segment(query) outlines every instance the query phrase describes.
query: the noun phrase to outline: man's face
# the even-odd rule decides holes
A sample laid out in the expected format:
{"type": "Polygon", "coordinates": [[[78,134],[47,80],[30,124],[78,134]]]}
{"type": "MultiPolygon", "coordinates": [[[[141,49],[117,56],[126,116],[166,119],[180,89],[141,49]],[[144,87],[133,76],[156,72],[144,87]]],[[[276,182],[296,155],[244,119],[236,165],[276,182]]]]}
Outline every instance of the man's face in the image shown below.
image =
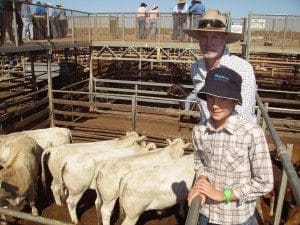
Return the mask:
{"type": "Polygon", "coordinates": [[[203,53],[205,58],[209,59],[213,59],[218,57],[222,55],[224,51],[226,44],[226,33],[219,32],[215,32],[211,31],[213,32],[205,32],[201,33],[199,40],[199,44],[201,52],[203,53]]]}
{"type": "Polygon", "coordinates": [[[216,127],[216,128],[225,123],[227,119],[231,113],[234,109],[235,105],[237,104],[236,100],[229,99],[220,97],[212,96],[214,95],[208,95],[207,93],[206,97],[207,105],[208,109],[216,127]]]}

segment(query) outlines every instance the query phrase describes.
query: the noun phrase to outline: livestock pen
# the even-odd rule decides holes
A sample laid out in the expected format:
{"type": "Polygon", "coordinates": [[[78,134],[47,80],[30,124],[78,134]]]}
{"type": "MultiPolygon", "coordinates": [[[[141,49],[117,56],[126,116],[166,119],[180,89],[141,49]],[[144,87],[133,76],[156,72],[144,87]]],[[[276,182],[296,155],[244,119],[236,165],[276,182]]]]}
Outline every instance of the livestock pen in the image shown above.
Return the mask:
{"type": "MultiPolygon", "coordinates": [[[[9,44],[0,47],[1,53],[1,91],[0,116],[1,132],[5,134],[17,131],[57,126],[70,128],[75,142],[89,142],[110,139],[124,135],[127,130],[136,131],[162,147],[166,146],[165,139],[181,138],[187,141],[191,141],[191,128],[199,121],[200,115],[195,104],[189,112],[183,111],[182,106],[185,101],[185,94],[190,92],[192,88],[189,71],[190,65],[201,56],[196,43],[189,39],[176,42],[171,41],[171,14],[162,14],[159,26],[159,35],[157,41],[147,40],[142,42],[135,37],[136,27],[134,13],[102,13],[94,14],[66,9],[68,22],[68,32],[66,37],[55,39],[51,33],[51,26],[46,26],[48,36],[27,42],[23,45],[9,44]]],[[[251,29],[252,22],[245,31],[244,42],[229,46],[233,53],[248,59],[253,66],[257,79],[258,91],[256,111],[259,124],[265,128],[273,158],[280,158],[282,162],[277,162],[287,174],[289,183],[294,191],[294,204],[299,205],[299,180],[286,150],[291,149],[295,156],[299,150],[299,64],[299,32],[296,25],[299,21],[299,16],[251,15],[243,20],[243,24],[256,19],[264,19],[264,30],[257,26],[251,29]]],[[[63,224],[70,221],[65,207],[54,206],[52,197],[39,193],[42,217],[31,217],[30,215],[0,208],[0,212],[21,218],[17,223],[26,224],[63,224]],[[48,221],[49,217],[57,221],[48,221]],[[41,196],[48,200],[43,201],[41,196]]],[[[90,193],[78,207],[81,224],[96,224],[95,216],[96,212],[91,204],[96,196],[90,193]]],[[[138,224],[177,224],[173,209],[159,219],[155,213],[144,213],[138,224]]],[[[283,188],[276,197],[278,197],[275,219],[278,225],[280,217],[285,219],[286,215],[280,216],[282,204],[283,188]]],[[[46,15],[44,23],[51,24],[50,18],[46,15]]],[[[284,177],[281,182],[283,187],[286,181],[284,177]]],[[[193,150],[189,148],[185,153],[189,153],[193,150]]],[[[113,221],[117,222],[117,214],[113,221]]]]}

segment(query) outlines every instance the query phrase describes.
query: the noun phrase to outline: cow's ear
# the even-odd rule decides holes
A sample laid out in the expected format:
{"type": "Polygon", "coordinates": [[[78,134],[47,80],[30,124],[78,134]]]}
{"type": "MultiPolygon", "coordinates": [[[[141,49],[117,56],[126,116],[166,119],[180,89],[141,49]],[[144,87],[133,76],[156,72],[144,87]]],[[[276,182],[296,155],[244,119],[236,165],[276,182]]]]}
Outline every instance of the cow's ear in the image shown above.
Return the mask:
{"type": "Polygon", "coordinates": [[[17,192],[19,189],[18,187],[8,183],[4,181],[0,181],[0,187],[4,189],[6,191],[13,194],[17,192]]]}

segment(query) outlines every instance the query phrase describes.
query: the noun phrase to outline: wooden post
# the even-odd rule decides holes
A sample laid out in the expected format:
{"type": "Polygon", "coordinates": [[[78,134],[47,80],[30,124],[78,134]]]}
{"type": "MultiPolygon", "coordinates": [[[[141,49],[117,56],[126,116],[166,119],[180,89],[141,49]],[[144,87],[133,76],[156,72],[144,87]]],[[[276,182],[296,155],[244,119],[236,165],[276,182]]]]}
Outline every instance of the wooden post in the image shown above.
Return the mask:
{"type": "Polygon", "coordinates": [[[49,107],[49,113],[50,123],[50,127],[54,127],[54,109],[53,100],[52,83],[52,68],[51,64],[52,54],[52,47],[50,47],[48,51],[47,58],[47,63],[48,81],[48,89],[49,107]]]}

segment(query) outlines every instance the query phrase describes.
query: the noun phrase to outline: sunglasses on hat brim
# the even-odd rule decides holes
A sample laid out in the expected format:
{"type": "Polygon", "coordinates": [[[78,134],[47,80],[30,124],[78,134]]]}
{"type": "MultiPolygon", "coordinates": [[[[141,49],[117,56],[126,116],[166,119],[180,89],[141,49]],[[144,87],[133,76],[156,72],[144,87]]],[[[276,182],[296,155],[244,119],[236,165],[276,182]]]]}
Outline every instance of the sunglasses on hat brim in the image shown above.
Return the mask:
{"type": "Polygon", "coordinates": [[[209,23],[211,27],[216,28],[224,28],[227,26],[220,20],[214,19],[210,20],[202,19],[204,20],[200,20],[198,25],[198,29],[202,29],[207,27],[208,25],[209,23]]]}

